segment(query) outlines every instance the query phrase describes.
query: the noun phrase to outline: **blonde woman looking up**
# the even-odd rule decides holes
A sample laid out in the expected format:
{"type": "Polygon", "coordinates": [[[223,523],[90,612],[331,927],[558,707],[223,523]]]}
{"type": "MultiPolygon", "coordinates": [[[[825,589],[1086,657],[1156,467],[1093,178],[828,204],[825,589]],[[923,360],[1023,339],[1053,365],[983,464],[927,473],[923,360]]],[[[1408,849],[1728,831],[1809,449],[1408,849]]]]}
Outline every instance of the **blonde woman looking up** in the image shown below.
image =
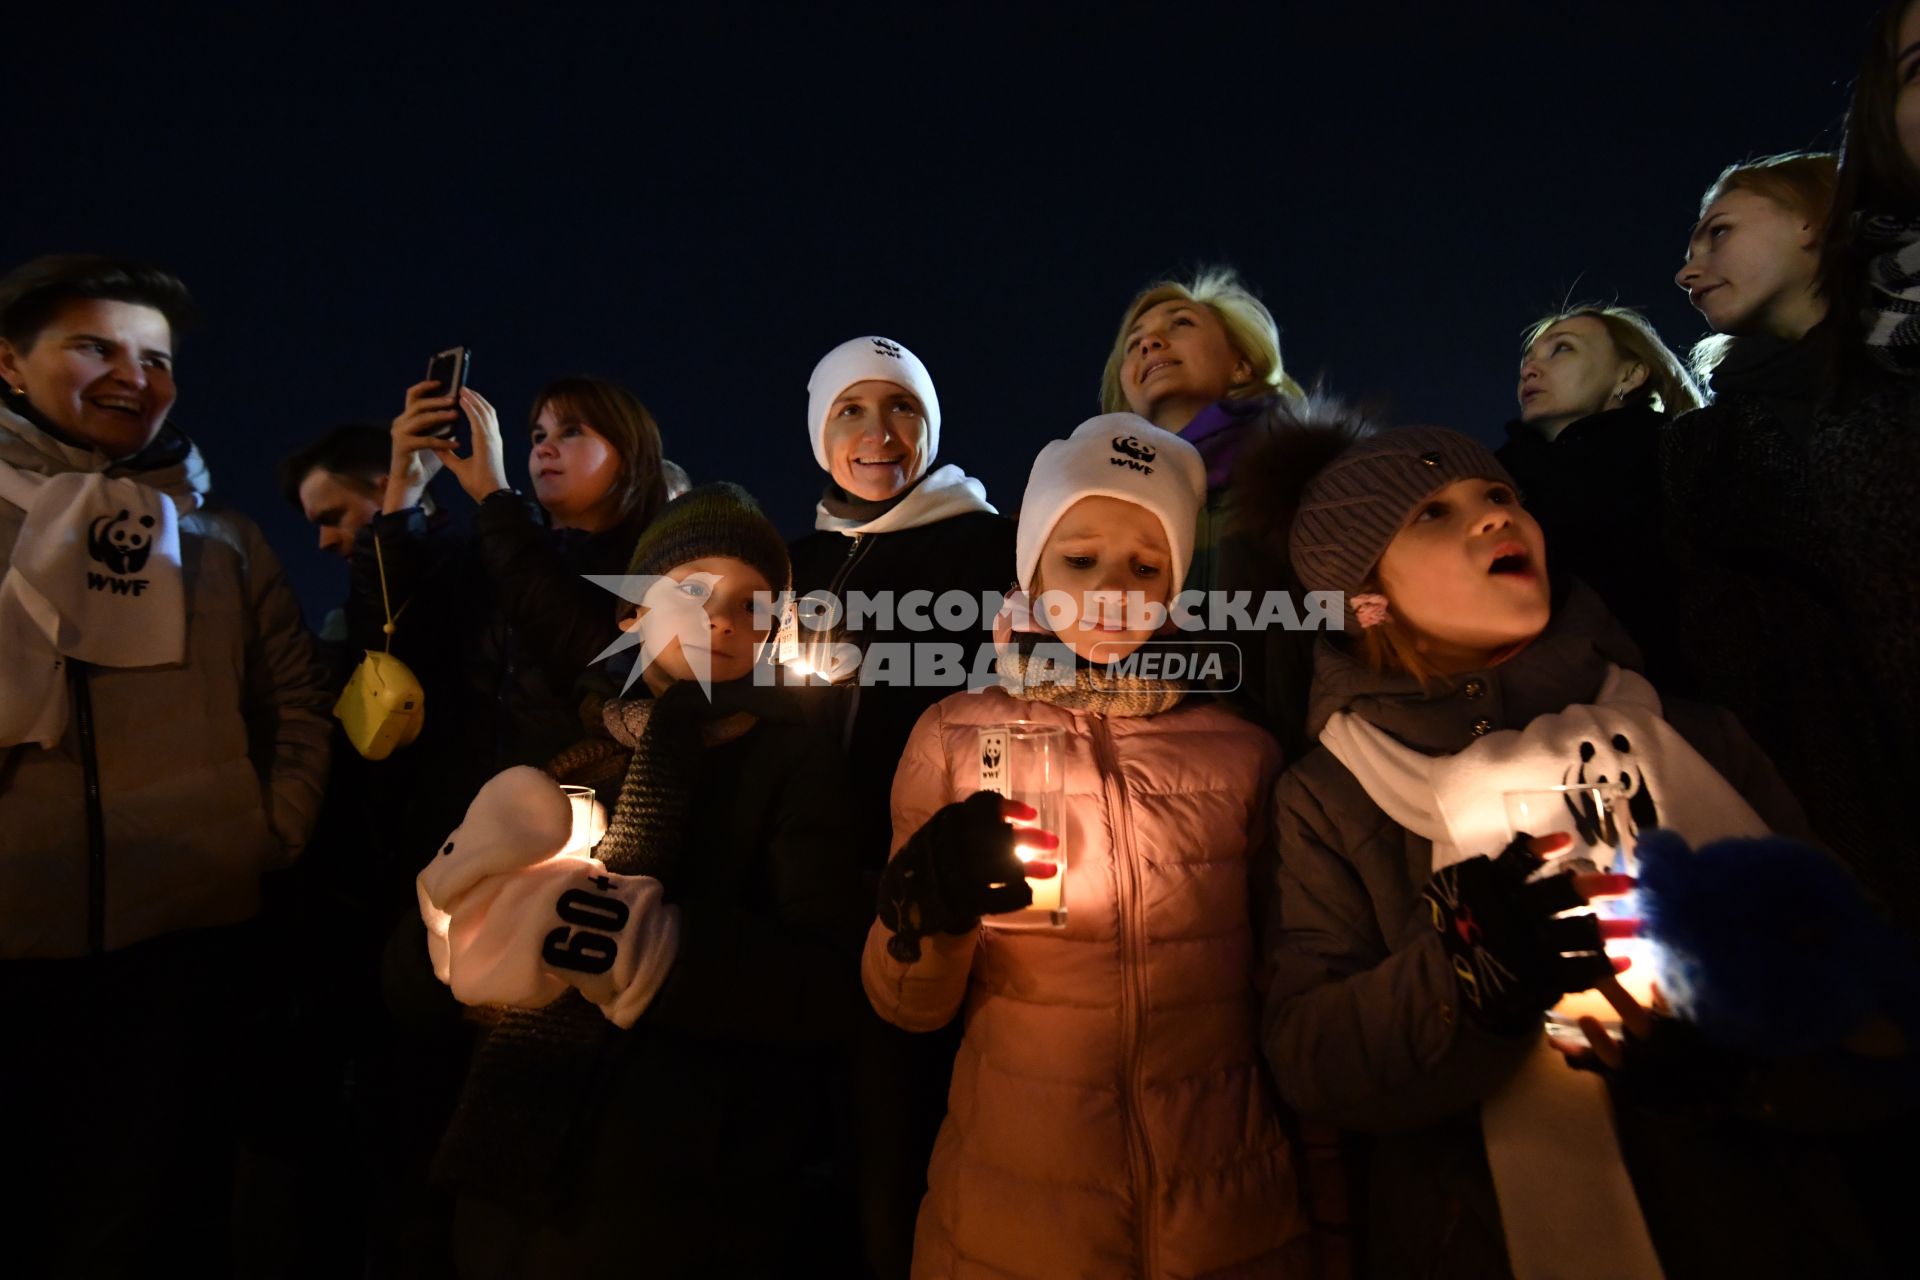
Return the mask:
{"type": "Polygon", "coordinates": [[[1519,417],[1507,426],[1507,442],[1496,452],[1538,516],[1553,548],[1556,577],[1579,577],[1595,590],[1637,638],[1663,626],[1667,613],[1648,568],[1659,555],[1657,458],[1660,431],[1671,417],[1700,407],[1701,399],[1688,369],[1637,310],[1594,302],[1566,308],[1535,321],[1524,330],[1517,388],[1519,417]]]}

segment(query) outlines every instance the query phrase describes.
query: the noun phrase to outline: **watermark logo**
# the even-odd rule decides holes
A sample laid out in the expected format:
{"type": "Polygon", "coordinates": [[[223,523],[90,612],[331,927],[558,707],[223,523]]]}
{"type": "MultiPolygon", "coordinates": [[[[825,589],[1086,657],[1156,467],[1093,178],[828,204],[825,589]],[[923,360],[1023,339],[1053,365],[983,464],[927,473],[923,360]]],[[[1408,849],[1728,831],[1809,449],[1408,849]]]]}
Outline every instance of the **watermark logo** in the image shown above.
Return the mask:
{"type": "MultiPolygon", "coordinates": [[[[1022,594],[913,591],[901,593],[756,593],[750,602],[754,638],[768,644],[751,667],[757,684],[847,684],[976,690],[1006,684],[1074,683],[1087,669],[1104,679],[1157,681],[1221,693],[1239,688],[1243,654],[1235,634],[1341,628],[1345,601],[1339,592],[1309,592],[1297,599],[1287,592],[1183,592],[1167,603],[1135,591],[1044,592],[1031,599],[1022,594]],[[1006,656],[1015,647],[1021,654],[1017,676],[1008,675],[1006,656]],[[1003,632],[999,645],[991,638],[997,621],[1003,632]]],[[[636,619],[594,661],[637,649],[634,668],[625,679],[623,694],[675,644],[688,670],[710,697],[713,673],[709,603],[723,579],[695,572],[682,579],[651,575],[586,575],[588,580],[636,606],[636,619]]],[[[1148,468],[1156,451],[1128,437],[1118,437],[1115,460],[1148,468]]]]}
{"type": "Polygon", "coordinates": [[[712,670],[711,651],[708,645],[710,625],[704,604],[721,581],[720,575],[696,571],[679,580],[658,575],[584,575],[586,579],[638,607],[637,621],[591,661],[597,663],[636,646],[640,650],[621,690],[623,696],[660,656],[678,641],[682,657],[702,691],[711,699],[712,670]]]}

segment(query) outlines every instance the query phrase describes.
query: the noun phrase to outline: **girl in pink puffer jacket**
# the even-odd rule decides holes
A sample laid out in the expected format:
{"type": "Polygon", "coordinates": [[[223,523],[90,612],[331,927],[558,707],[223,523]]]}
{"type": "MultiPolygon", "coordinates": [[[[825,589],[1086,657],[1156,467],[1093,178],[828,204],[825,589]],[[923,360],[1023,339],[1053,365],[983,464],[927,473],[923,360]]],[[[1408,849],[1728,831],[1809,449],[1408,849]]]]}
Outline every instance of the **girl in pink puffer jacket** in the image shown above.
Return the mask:
{"type": "MultiPolygon", "coordinates": [[[[1307,1229],[1289,1148],[1260,1073],[1248,865],[1280,759],[1266,732],[1168,682],[1110,665],[1148,644],[1187,571],[1205,471],[1194,447],[1130,414],[1096,417],[1039,454],[1022,505],[1016,550],[1021,585],[1048,605],[1055,630],[1016,637],[1003,617],[1000,688],[951,695],[919,719],[892,788],[895,847],[862,961],[866,992],[881,1016],[908,1030],[937,1030],[965,1006],[965,1031],[916,1229],[915,1277],[1281,1276],[1306,1274],[1307,1229]],[[982,790],[980,730],[1018,720],[1065,729],[1064,847],[1066,924],[1023,928],[988,919],[1032,902],[1026,877],[1051,878],[1050,862],[1020,863],[1009,819],[1033,820],[1033,810],[982,790]]],[[[1054,848],[1054,837],[1028,830],[1020,838],[1030,850],[1054,848]]]]}

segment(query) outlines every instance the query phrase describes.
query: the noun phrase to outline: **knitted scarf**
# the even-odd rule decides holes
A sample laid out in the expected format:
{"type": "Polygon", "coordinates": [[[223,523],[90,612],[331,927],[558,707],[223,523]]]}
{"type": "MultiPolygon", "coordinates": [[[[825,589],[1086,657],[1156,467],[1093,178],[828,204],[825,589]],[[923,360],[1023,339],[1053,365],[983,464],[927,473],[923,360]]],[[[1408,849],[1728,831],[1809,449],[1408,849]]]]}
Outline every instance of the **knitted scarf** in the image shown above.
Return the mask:
{"type": "MultiPolygon", "coordinates": [[[[460,1102],[436,1158],[436,1177],[507,1202],[558,1203],[574,1191],[567,1172],[580,1169],[579,1150],[591,1133],[580,1121],[606,1078],[622,1033],[576,991],[541,1009],[505,1011],[478,1048],[460,1102]]],[[[635,729],[634,745],[608,831],[594,853],[612,872],[660,878],[673,901],[682,853],[686,809],[710,727],[735,738],[753,727],[737,696],[704,700],[697,684],[682,682],[655,699],[629,699],[624,724],[635,729]]],[[[738,693],[717,684],[715,695],[738,693]]]]}
{"type": "Polygon", "coordinates": [[[1184,698],[1187,689],[1177,682],[1143,677],[1126,672],[1123,664],[1093,664],[1081,658],[1033,619],[1024,591],[1010,592],[993,626],[1001,687],[1014,698],[1046,703],[1068,711],[1123,717],[1155,715],[1173,708],[1184,698]]]}
{"type": "Polygon", "coordinates": [[[1920,373],[1920,220],[1862,213],[1855,216],[1854,231],[1858,244],[1874,252],[1866,267],[1867,294],[1861,317],[1868,354],[1878,365],[1898,373],[1920,373]]]}

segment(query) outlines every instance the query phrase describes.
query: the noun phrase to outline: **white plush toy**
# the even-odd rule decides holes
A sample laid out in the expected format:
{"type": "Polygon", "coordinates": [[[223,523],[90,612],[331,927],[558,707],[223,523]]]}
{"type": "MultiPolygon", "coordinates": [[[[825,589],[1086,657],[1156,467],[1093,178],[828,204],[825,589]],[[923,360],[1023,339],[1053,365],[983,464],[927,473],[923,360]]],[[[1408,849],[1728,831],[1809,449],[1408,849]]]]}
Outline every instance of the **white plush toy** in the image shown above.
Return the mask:
{"type": "Polygon", "coordinates": [[[462,1003],[538,1008],[551,1003],[573,985],[619,1027],[630,1028],[645,1010],[670,971],[679,943],[679,911],[663,902],[664,887],[656,878],[614,874],[588,852],[605,829],[599,825],[576,834],[572,802],[548,774],[528,766],[499,773],[478,792],[462,823],[417,878],[416,887],[435,973],[462,1003]]]}

